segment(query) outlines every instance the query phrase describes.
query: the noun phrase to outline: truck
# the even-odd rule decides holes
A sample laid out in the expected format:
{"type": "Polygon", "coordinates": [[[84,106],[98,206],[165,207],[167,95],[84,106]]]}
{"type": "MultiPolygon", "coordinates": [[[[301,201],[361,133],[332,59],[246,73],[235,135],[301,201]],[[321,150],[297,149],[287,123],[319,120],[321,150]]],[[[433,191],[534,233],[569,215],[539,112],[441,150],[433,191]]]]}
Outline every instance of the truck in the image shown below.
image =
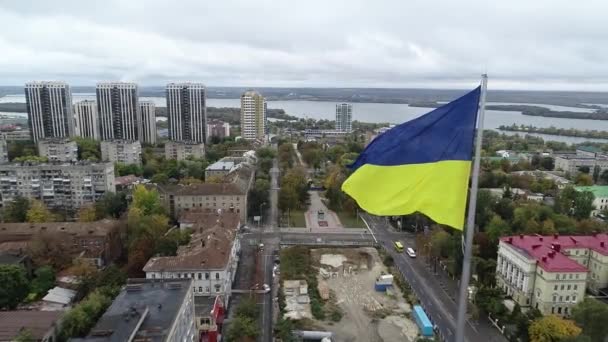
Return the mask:
{"type": "Polygon", "coordinates": [[[428,317],[423,309],[420,305],[414,305],[413,309],[412,314],[415,320],[421,331],[421,334],[425,337],[432,337],[434,334],[433,330],[433,326],[428,317]]]}

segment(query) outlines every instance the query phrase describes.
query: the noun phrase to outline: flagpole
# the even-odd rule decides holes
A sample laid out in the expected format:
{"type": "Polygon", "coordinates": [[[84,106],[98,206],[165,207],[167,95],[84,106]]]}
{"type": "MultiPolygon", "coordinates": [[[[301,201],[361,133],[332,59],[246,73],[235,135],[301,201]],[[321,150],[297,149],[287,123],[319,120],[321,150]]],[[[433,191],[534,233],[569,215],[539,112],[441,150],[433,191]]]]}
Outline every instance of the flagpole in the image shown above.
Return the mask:
{"type": "Polygon", "coordinates": [[[475,144],[475,156],[474,160],[468,210],[464,253],[463,266],[460,286],[458,311],[457,315],[456,338],[456,342],[464,342],[464,336],[467,312],[468,296],[468,289],[471,273],[473,239],[475,230],[475,221],[478,184],[480,165],[480,158],[484,123],[486,95],[487,89],[487,74],[482,74],[481,89],[478,117],[477,134],[475,144]]]}

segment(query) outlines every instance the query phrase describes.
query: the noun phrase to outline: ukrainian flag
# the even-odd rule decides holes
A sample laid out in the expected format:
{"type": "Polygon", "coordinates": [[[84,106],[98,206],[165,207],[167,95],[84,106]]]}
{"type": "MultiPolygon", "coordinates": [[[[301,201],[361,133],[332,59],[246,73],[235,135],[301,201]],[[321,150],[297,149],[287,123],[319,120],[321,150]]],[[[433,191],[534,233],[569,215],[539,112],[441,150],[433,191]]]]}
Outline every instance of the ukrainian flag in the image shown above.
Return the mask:
{"type": "Polygon", "coordinates": [[[351,166],[353,172],[342,185],[342,190],[355,199],[359,206],[370,213],[377,215],[403,215],[420,212],[426,215],[436,222],[459,229],[463,228],[469,178],[473,153],[473,146],[481,88],[481,86],[462,97],[413,120],[406,122],[391,129],[378,137],[370,143],[351,166]]]}

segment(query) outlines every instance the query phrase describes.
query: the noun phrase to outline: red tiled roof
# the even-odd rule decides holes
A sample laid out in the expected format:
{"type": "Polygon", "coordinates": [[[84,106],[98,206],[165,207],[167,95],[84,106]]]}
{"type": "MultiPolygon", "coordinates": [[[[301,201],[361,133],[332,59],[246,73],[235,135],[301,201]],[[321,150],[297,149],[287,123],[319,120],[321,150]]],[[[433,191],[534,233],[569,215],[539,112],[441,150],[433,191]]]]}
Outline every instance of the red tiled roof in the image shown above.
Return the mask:
{"type": "Polygon", "coordinates": [[[531,258],[535,259],[540,267],[549,272],[588,272],[587,268],[562,253],[565,249],[580,248],[586,248],[604,255],[608,255],[608,234],[597,234],[585,236],[563,236],[555,235],[551,236],[525,235],[502,237],[501,241],[510,245],[526,253],[531,258]]]}

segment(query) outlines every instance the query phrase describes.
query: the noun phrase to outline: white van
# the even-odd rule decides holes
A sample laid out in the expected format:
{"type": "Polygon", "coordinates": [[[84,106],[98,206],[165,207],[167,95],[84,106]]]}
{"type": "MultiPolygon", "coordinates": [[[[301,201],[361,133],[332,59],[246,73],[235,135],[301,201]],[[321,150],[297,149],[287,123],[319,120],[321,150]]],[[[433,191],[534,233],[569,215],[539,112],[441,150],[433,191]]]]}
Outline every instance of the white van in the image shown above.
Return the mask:
{"type": "Polygon", "coordinates": [[[408,247],[406,250],[406,252],[410,257],[415,258],[416,256],[416,255],[415,251],[411,248],[408,247]]]}

